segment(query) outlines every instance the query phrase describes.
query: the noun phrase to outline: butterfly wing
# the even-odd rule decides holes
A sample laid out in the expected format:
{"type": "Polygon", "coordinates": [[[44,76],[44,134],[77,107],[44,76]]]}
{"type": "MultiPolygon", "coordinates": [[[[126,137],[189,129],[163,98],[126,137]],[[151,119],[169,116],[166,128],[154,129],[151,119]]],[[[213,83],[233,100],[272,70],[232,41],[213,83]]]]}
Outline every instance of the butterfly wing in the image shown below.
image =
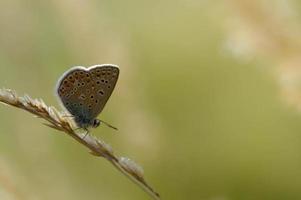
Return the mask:
{"type": "Polygon", "coordinates": [[[66,72],[61,78],[58,83],[57,89],[57,93],[60,99],[64,106],[72,115],[77,116],[83,116],[85,120],[89,121],[97,117],[104,107],[109,98],[110,97],[118,79],[119,74],[119,70],[117,66],[109,64],[105,64],[103,65],[99,65],[93,66],[89,68],[79,67],[75,67],[66,72]]]}
{"type": "Polygon", "coordinates": [[[73,67],[65,73],[61,77],[58,82],[57,89],[57,93],[61,102],[68,112],[74,116],[78,116],[82,114],[85,109],[86,109],[82,101],[80,101],[79,97],[83,89],[81,84],[87,82],[89,77],[84,78],[85,74],[89,74],[84,67],[73,67]]]}
{"type": "Polygon", "coordinates": [[[90,75],[92,76],[92,88],[91,86],[92,91],[90,97],[87,99],[90,99],[90,104],[92,104],[93,110],[92,108],[91,114],[91,118],[95,118],[100,114],[111,95],[114,89],[119,76],[119,69],[117,66],[113,65],[97,65],[99,66],[94,66],[89,68],[90,75]],[[93,94],[94,98],[91,98],[93,94]]]}

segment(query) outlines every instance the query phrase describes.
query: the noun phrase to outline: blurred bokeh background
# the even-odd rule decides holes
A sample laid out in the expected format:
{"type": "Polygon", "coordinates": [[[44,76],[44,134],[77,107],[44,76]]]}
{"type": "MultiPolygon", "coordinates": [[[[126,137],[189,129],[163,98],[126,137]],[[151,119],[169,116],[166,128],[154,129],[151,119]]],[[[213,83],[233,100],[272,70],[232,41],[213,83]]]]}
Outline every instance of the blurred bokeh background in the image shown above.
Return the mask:
{"type": "MultiPolygon", "coordinates": [[[[217,200],[290,200],[301,199],[301,30],[301,2],[296,0],[226,0],[222,1],[194,0],[161,1],[57,0],[46,1],[0,0],[0,87],[12,88],[20,94],[27,93],[33,97],[43,98],[48,105],[59,106],[54,93],[56,81],[64,71],[75,65],[87,66],[104,63],[113,63],[120,66],[121,74],[114,92],[100,118],[120,128],[118,134],[103,125],[92,132],[112,146],[118,155],[130,157],[144,168],[146,179],[161,195],[163,199],[181,200],[186,199],[217,200]]],[[[18,109],[0,105],[0,200],[40,200],[61,199],[68,200],[95,199],[117,200],[149,199],[147,195],[112,167],[107,161],[89,155],[87,150],[68,137],[43,125],[42,121],[18,109]]]]}

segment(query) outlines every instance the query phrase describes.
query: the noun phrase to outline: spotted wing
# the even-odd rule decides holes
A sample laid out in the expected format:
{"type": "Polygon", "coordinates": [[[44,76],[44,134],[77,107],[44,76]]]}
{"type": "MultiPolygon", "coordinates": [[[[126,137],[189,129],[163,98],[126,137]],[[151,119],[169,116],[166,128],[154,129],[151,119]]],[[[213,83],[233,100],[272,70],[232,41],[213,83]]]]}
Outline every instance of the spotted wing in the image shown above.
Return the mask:
{"type": "Polygon", "coordinates": [[[90,95],[87,96],[87,100],[89,101],[89,105],[92,105],[93,108],[91,112],[91,117],[95,118],[100,114],[111,95],[115,87],[119,74],[119,70],[117,66],[113,65],[102,65],[98,66],[94,66],[88,69],[92,78],[92,82],[90,95]]]}
{"type": "Polygon", "coordinates": [[[72,115],[77,116],[82,115],[88,111],[88,107],[85,103],[81,98],[81,94],[85,91],[88,86],[89,88],[89,82],[93,82],[89,73],[85,68],[81,67],[75,67],[73,68],[72,68],[63,75],[60,79],[57,88],[57,93],[61,101],[64,106],[72,115]]]}
{"type": "Polygon", "coordinates": [[[66,109],[74,116],[83,116],[85,119],[90,120],[96,118],[103,109],[106,103],[111,95],[114,88],[118,79],[119,74],[119,70],[117,66],[113,65],[105,64],[107,65],[99,65],[93,66],[87,69],[82,67],[75,67],[66,72],[59,81],[57,88],[57,93],[66,109]]]}

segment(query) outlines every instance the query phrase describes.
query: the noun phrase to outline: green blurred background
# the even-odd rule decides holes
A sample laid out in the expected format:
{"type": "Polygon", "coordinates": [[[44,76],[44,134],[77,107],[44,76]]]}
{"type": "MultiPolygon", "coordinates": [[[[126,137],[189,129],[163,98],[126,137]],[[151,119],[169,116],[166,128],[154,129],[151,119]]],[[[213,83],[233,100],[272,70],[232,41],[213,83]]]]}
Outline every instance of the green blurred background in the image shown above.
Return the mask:
{"type": "MultiPolygon", "coordinates": [[[[160,193],[163,199],[180,200],[184,199],[219,200],[287,200],[301,199],[301,118],[299,110],[301,104],[300,73],[301,55],[300,41],[301,3],[296,0],[256,0],[252,1],[232,0],[217,1],[201,0],[128,1],[90,0],[56,0],[46,1],[0,0],[0,87],[12,88],[20,94],[27,93],[33,97],[43,98],[48,105],[59,106],[54,93],[55,83],[63,72],[75,65],[89,66],[94,64],[111,63],[119,65],[121,73],[116,88],[100,118],[120,128],[118,134],[103,125],[92,133],[112,145],[118,155],[130,157],[144,168],[146,180],[160,193]]],[[[41,121],[20,110],[0,105],[0,200],[48,200],[53,199],[76,200],[87,199],[124,200],[149,199],[147,195],[111,166],[107,161],[89,155],[86,149],[61,133],[42,125],[41,121]]]]}

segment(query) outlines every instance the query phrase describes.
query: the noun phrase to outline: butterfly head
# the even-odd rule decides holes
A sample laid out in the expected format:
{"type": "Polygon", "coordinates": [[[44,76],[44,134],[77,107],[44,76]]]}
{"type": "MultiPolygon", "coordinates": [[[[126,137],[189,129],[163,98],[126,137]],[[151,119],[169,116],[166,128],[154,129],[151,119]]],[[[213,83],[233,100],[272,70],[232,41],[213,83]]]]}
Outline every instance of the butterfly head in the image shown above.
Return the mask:
{"type": "Polygon", "coordinates": [[[92,122],[91,126],[94,128],[97,128],[100,124],[100,120],[98,119],[94,119],[92,122]]]}

